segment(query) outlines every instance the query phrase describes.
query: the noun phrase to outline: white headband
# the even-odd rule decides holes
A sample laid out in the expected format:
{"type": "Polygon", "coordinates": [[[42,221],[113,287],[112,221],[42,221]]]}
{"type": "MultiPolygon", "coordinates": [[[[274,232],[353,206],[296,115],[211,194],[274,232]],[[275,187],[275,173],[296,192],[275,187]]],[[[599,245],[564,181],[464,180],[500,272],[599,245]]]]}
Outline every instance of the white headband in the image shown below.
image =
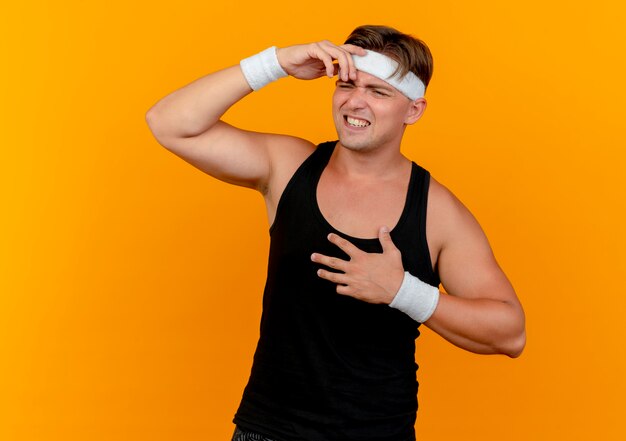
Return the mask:
{"type": "Polygon", "coordinates": [[[415,100],[424,96],[425,90],[425,85],[414,73],[409,71],[402,79],[398,79],[397,76],[392,76],[398,67],[398,63],[389,57],[380,53],[368,50],[364,50],[368,53],[364,56],[352,55],[356,69],[372,75],[388,83],[397,89],[411,100],[415,100]]]}

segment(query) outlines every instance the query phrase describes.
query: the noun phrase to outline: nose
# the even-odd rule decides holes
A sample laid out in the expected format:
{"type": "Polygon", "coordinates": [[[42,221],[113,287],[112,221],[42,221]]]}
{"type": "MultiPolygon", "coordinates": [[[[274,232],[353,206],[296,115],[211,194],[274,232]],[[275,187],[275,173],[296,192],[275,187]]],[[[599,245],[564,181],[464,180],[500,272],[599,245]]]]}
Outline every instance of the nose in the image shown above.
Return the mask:
{"type": "Polygon", "coordinates": [[[346,101],[346,105],[347,105],[353,108],[361,108],[366,106],[366,102],[365,97],[366,92],[364,88],[360,87],[353,87],[350,91],[349,95],[346,101]]]}

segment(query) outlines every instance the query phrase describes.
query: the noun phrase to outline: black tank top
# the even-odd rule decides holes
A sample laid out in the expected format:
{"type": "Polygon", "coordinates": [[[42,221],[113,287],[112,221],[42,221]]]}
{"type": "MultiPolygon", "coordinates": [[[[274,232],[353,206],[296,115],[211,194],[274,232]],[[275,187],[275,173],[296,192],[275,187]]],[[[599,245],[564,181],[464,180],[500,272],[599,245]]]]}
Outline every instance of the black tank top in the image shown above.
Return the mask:
{"type": "MultiPolygon", "coordinates": [[[[334,284],[318,277],[316,273],[320,266],[310,261],[310,255],[315,252],[347,259],[341,250],[327,240],[328,233],[333,232],[342,236],[364,251],[381,253],[382,249],[378,239],[354,238],[334,229],[324,218],[317,203],[316,191],[318,181],[336,145],[334,141],[320,144],[295,172],[282,194],[270,232],[271,237],[267,279],[264,292],[260,334],[250,377],[234,420],[235,424],[279,441],[407,441],[415,439],[414,426],[418,404],[416,372],[414,353],[419,324],[401,312],[382,304],[371,304],[336,293],[334,284]]],[[[400,249],[405,270],[434,286],[439,286],[439,277],[433,270],[425,234],[427,199],[430,173],[413,162],[405,205],[400,220],[390,233],[395,245],[400,249]]]]}

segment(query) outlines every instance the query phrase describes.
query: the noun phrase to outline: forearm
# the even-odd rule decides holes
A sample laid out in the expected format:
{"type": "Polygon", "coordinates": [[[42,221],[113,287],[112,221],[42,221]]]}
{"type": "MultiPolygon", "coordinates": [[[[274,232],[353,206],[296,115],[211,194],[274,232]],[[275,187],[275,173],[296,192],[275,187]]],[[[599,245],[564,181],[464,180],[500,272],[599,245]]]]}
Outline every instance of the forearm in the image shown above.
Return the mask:
{"type": "Polygon", "coordinates": [[[233,105],[252,91],[245,78],[239,65],[235,65],[200,78],[162,98],[147,112],[146,118],[153,133],[157,138],[161,136],[185,138],[199,135],[214,126],[224,113],[233,105]]]}
{"type": "Polygon", "coordinates": [[[252,57],[245,58],[242,63],[202,77],[162,98],[147,112],[146,119],[155,137],[182,138],[194,137],[204,133],[216,124],[224,113],[234,104],[251,92],[272,81],[288,74],[300,79],[316,79],[326,73],[331,77],[335,69],[342,69],[344,80],[348,80],[348,71],[354,76],[356,72],[350,55],[354,53],[364,55],[364,49],[350,45],[336,46],[328,41],[304,45],[297,45],[275,50],[270,48],[252,57]],[[337,66],[333,65],[333,60],[337,60],[337,66]],[[241,70],[245,68],[246,74],[241,70]]]}
{"type": "Polygon", "coordinates": [[[524,313],[519,305],[498,300],[486,299],[471,299],[442,294],[434,313],[424,324],[450,342],[469,351],[482,354],[505,354],[511,357],[519,356],[525,344],[525,334],[524,313]]]}

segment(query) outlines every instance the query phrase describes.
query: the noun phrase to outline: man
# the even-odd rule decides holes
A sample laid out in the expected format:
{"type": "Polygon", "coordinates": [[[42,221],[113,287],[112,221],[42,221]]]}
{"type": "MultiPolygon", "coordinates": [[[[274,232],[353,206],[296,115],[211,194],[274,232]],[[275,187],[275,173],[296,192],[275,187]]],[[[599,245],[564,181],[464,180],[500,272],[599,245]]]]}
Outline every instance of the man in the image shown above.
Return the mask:
{"type": "Polygon", "coordinates": [[[477,221],[459,200],[424,169],[403,156],[399,150],[406,125],[417,122],[427,107],[424,94],[432,73],[432,57],[424,42],[388,27],[361,26],[340,46],[327,41],[266,50],[235,65],[201,78],[161,99],[146,115],[149,126],[159,143],[196,167],[223,181],[256,189],[264,196],[270,227],[271,242],[260,335],[251,374],[234,421],[237,425],[233,440],[415,440],[414,425],[417,408],[414,345],[421,322],[456,346],[477,353],[519,356],[525,344],[524,312],[510,283],[501,270],[477,221]],[[287,74],[303,80],[338,75],[333,100],[333,116],[339,140],[318,145],[296,137],[239,130],[219,120],[226,110],[254,90],[287,74]],[[440,281],[448,294],[439,294],[440,281]]]}

